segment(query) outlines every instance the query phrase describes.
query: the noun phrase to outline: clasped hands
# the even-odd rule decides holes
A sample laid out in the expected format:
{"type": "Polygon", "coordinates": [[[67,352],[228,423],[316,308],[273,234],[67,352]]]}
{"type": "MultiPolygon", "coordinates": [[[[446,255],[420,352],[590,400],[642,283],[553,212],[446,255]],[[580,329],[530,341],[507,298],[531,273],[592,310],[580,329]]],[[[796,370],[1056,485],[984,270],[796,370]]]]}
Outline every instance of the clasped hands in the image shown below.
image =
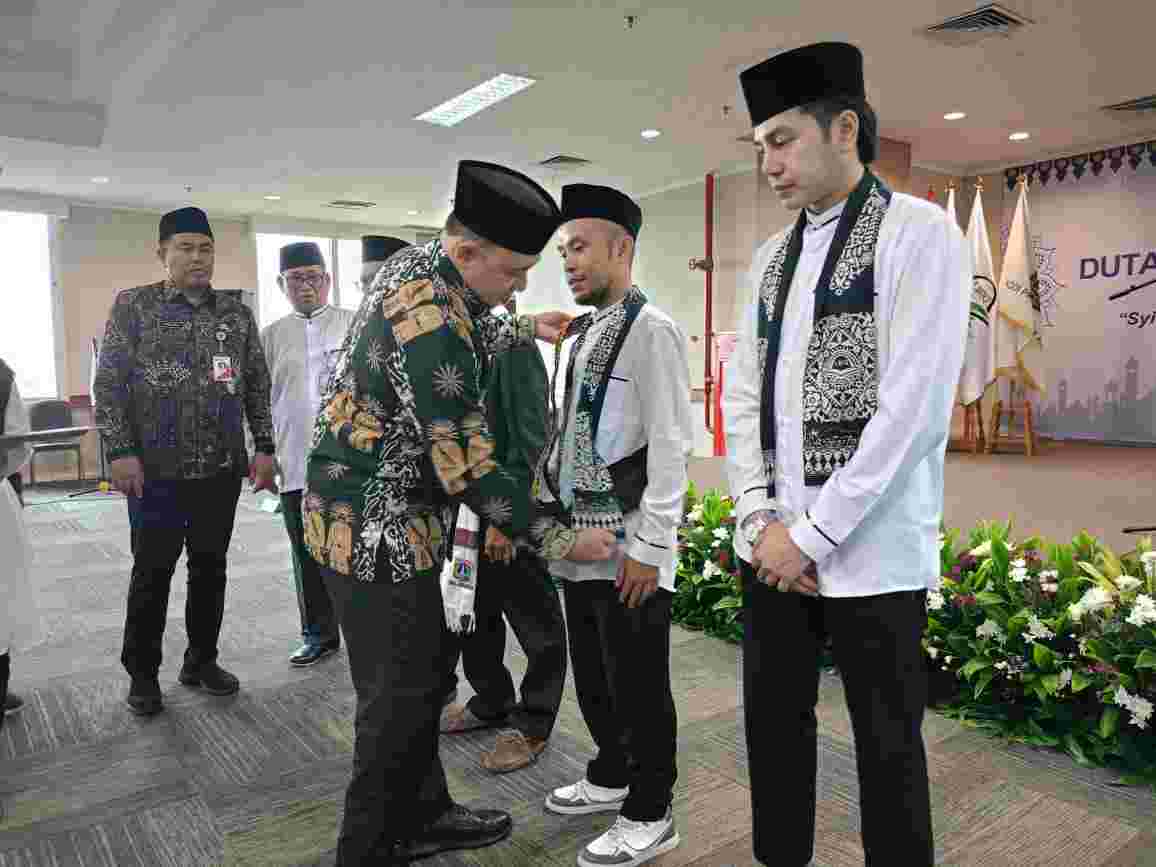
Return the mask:
{"type": "MultiPolygon", "coordinates": [[[[657,592],[659,574],[657,567],[642,563],[627,555],[622,558],[615,584],[621,602],[629,608],[639,607],[657,592]]],[[[617,551],[618,545],[616,535],[608,530],[587,529],[579,532],[576,542],[567,559],[577,562],[593,562],[611,559],[617,551]]]]}
{"type": "Polygon", "coordinates": [[[817,572],[814,564],[795,543],[786,527],[780,521],[772,521],[763,530],[752,551],[752,566],[756,571],[759,579],[769,586],[784,592],[792,591],[811,596],[818,596],[817,572]]]}
{"type": "MultiPolygon", "coordinates": [[[[624,555],[615,583],[620,595],[620,601],[630,608],[639,607],[657,591],[658,577],[658,568],[642,563],[624,555]]],[[[579,532],[566,559],[576,562],[598,562],[612,559],[617,551],[617,538],[613,532],[600,529],[586,529],[579,532]]],[[[485,555],[491,560],[508,563],[513,559],[513,546],[509,539],[492,525],[487,529],[484,547],[485,555]]]]}

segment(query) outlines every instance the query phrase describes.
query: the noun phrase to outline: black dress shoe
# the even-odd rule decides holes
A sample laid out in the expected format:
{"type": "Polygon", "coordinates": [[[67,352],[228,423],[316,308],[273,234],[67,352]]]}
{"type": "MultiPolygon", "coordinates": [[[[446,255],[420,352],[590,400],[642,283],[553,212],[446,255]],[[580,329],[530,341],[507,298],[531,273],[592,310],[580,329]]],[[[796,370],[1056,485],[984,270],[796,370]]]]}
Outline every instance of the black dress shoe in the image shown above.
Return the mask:
{"type": "Polygon", "coordinates": [[[239,680],[214,662],[191,669],[188,665],[183,666],[179,675],[179,682],[186,686],[197,687],[212,695],[223,696],[235,694],[239,689],[239,680]]]}
{"type": "Polygon", "coordinates": [[[304,667],[312,665],[337,652],[340,647],[340,642],[336,641],[322,644],[316,644],[304,643],[289,659],[290,664],[296,667],[304,667]]]}
{"type": "Polygon", "coordinates": [[[147,677],[136,677],[132,678],[129,694],[126,699],[126,703],[133,714],[140,716],[151,716],[160,713],[163,709],[162,695],[157,675],[147,677]]]}
{"type": "Polygon", "coordinates": [[[455,805],[434,822],[426,826],[420,834],[407,845],[407,855],[412,859],[425,858],[444,851],[480,848],[499,842],[508,836],[512,828],[512,817],[505,811],[490,809],[472,810],[460,805],[455,805]]]}

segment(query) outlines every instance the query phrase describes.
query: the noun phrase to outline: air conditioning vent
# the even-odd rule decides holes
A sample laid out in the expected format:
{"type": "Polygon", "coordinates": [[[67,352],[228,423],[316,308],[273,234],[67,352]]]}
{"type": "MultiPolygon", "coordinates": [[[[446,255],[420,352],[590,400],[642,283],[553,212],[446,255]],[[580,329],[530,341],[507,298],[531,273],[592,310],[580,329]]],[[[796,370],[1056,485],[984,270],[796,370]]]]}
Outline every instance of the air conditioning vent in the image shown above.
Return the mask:
{"type": "Polygon", "coordinates": [[[589,160],[575,156],[559,154],[544,160],[537,164],[543,167],[557,169],[564,168],[572,168],[590,164],[589,160]]]}
{"type": "Polygon", "coordinates": [[[992,36],[1002,36],[1007,37],[1034,22],[996,3],[989,3],[971,11],[952,17],[926,28],[923,32],[925,36],[948,45],[969,45],[992,36]]]}
{"type": "Polygon", "coordinates": [[[375,207],[376,203],[364,201],[350,200],[336,200],[326,203],[326,207],[348,210],[360,210],[375,207]]]}
{"type": "Polygon", "coordinates": [[[1156,94],[1131,100],[1103,107],[1103,110],[1116,112],[1137,112],[1148,111],[1156,109],[1156,94]]]}

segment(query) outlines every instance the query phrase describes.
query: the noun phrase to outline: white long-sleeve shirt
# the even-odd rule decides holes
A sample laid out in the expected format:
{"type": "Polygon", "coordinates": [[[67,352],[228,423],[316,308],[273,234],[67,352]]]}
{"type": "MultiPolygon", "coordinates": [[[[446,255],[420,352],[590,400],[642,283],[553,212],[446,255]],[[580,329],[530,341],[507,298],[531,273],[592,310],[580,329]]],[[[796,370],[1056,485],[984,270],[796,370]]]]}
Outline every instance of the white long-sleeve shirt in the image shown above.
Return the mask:
{"type": "Polygon", "coordinates": [[[269,325],[260,335],[271,376],[271,404],[274,423],[277,458],[281,473],[281,490],[287,493],[305,488],[306,462],[321,398],[349,325],[356,311],[326,306],[306,317],[294,312],[269,325]]]}
{"type": "MultiPolygon", "coordinates": [[[[570,580],[614,580],[624,555],[659,570],[659,586],[673,592],[677,557],[677,530],[683,516],[683,505],[687,487],[687,461],[694,447],[687,342],[676,322],[649,302],[642,307],[624,341],[611,374],[595,438],[595,448],[607,466],[648,446],[647,483],[639,508],[625,516],[626,535],[615,559],[591,563],[551,561],[552,574],[570,580]]],[[[581,353],[574,358],[574,388],[580,387],[590,355],[613,306],[598,312],[588,331],[581,353]]],[[[552,460],[557,461],[561,452],[562,485],[574,458],[574,419],[578,401],[572,399],[566,439],[556,447],[552,460]]]]}
{"type": "MultiPolygon", "coordinates": [[[[758,288],[767,264],[789,232],[779,232],[757,251],[748,278],[749,296],[741,314],[736,347],[728,363],[724,391],[724,418],[728,448],[727,468],[739,527],[756,510],[774,509],[799,548],[817,564],[820,595],[835,597],[862,596],[935,587],[939,576],[938,531],[943,509],[943,467],[953,401],[963,357],[971,286],[969,253],[962,233],[937,205],[909,196],[894,193],[880,230],[874,261],[878,368],[878,410],[866,426],[853,458],[821,487],[805,487],[803,468],[803,379],[814,320],[816,287],[845,202],[820,215],[809,215],[801,255],[786,304],[775,385],[776,453],[775,502],[768,499],[760,433],[760,369],[766,360],[757,353],[758,288]]],[[[752,547],[741,531],[735,537],[736,554],[750,563],[752,547]]]]}

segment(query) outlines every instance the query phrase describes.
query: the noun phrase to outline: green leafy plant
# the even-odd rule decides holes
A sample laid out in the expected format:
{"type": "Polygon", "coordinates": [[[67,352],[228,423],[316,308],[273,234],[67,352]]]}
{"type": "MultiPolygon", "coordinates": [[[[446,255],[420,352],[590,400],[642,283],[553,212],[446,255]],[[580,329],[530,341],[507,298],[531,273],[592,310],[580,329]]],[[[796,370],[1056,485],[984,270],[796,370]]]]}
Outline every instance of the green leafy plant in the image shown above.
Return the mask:
{"type": "Polygon", "coordinates": [[[716,491],[708,491],[700,498],[691,484],[686,500],[686,517],[679,533],[679,555],[673,611],[674,619],[688,628],[701,630],[730,641],[741,640],[742,628],[739,616],[742,606],[742,598],[738,575],[738,563],[733,546],[734,520],[732,500],[716,491]]]}
{"type": "MultiPolygon", "coordinates": [[[[1121,556],[1085,532],[1063,544],[1036,538],[1013,541],[1011,522],[984,522],[969,531],[965,545],[960,530],[943,529],[940,552],[941,586],[929,594],[927,624],[923,640],[938,711],[1006,739],[1062,750],[1079,763],[1117,769],[1123,782],[1156,787],[1156,556],[1149,538],[1121,556]]],[[[713,490],[700,495],[691,487],[681,538],[673,616],[682,624],[734,642],[741,639],[741,590],[733,544],[733,502],[713,490]]]]}

